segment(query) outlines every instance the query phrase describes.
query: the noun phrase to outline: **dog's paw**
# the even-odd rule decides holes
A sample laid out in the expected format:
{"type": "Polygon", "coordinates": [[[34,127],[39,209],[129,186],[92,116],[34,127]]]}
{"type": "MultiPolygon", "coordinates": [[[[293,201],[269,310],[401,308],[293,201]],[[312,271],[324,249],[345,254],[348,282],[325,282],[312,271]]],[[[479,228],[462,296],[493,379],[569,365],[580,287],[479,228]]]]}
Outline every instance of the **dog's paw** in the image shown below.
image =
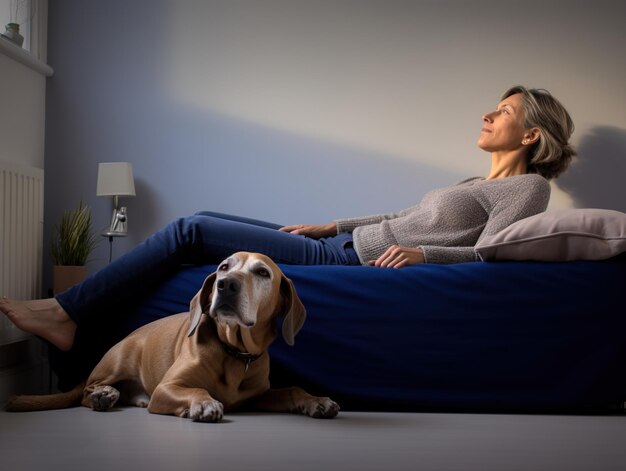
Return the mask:
{"type": "Polygon", "coordinates": [[[222,403],[216,400],[206,400],[204,401],[192,402],[188,415],[193,421],[208,422],[219,422],[223,419],[224,408],[222,403]]]}
{"type": "Polygon", "coordinates": [[[304,414],[314,418],[334,418],[338,413],[340,409],[339,405],[329,398],[327,397],[315,397],[301,407],[301,412],[304,414]]]}
{"type": "Polygon", "coordinates": [[[92,405],[92,409],[96,411],[104,411],[112,408],[120,397],[120,394],[118,390],[111,386],[98,386],[90,395],[92,405]]]}

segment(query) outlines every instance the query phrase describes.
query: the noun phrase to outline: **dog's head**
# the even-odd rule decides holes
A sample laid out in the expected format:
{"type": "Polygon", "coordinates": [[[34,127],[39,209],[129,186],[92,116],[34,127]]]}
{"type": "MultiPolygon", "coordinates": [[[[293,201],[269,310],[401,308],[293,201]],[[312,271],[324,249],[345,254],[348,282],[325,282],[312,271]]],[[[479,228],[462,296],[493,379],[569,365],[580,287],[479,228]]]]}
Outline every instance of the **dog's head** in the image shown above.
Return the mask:
{"type": "Polygon", "coordinates": [[[295,336],[303,325],[306,315],[305,309],[297,294],[292,281],[288,279],[271,259],[261,254],[244,252],[237,252],[219,264],[216,272],[206,278],[200,290],[190,302],[190,314],[191,320],[188,335],[192,335],[199,324],[203,313],[207,314],[219,323],[234,325],[249,329],[255,326],[272,320],[276,315],[284,315],[282,330],[283,337],[289,345],[293,345],[295,336]]]}

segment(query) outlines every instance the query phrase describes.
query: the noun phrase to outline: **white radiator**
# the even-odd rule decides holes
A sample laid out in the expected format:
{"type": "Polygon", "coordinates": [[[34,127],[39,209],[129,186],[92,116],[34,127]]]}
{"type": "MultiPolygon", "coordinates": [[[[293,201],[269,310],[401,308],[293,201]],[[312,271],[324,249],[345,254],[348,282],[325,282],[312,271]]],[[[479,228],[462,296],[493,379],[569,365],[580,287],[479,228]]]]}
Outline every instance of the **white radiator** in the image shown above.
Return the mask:
{"type": "MultiPolygon", "coordinates": [[[[44,173],[42,169],[13,163],[0,161],[0,295],[18,299],[36,299],[41,297],[42,293],[43,209],[44,173]]],[[[19,332],[4,316],[0,315],[0,345],[11,342],[22,336],[19,332]]]]}

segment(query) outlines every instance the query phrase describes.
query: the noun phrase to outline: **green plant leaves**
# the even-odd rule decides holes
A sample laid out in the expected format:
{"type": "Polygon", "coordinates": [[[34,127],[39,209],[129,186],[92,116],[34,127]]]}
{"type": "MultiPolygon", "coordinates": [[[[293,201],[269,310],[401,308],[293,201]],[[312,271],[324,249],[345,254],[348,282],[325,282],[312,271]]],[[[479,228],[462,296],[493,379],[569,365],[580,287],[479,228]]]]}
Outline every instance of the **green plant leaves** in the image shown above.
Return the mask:
{"type": "Polygon", "coordinates": [[[51,254],[54,264],[59,265],[85,265],[90,254],[97,244],[97,240],[92,231],[92,220],[91,211],[88,206],[83,206],[82,201],[77,209],[65,211],[59,224],[53,228],[51,250],[51,254]]]}

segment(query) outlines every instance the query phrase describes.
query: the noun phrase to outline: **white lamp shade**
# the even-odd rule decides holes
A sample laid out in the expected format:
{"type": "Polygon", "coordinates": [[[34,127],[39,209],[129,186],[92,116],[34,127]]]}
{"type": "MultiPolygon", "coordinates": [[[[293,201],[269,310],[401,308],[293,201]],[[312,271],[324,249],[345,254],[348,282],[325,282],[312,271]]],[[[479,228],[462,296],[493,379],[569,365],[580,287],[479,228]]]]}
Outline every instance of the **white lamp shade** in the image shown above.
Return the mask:
{"type": "Polygon", "coordinates": [[[135,188],[132,167],[130,163],[126,162],[111,162],[109,163],[99,163],[97,186],[97,196],[135,196],[135,188]]]}

